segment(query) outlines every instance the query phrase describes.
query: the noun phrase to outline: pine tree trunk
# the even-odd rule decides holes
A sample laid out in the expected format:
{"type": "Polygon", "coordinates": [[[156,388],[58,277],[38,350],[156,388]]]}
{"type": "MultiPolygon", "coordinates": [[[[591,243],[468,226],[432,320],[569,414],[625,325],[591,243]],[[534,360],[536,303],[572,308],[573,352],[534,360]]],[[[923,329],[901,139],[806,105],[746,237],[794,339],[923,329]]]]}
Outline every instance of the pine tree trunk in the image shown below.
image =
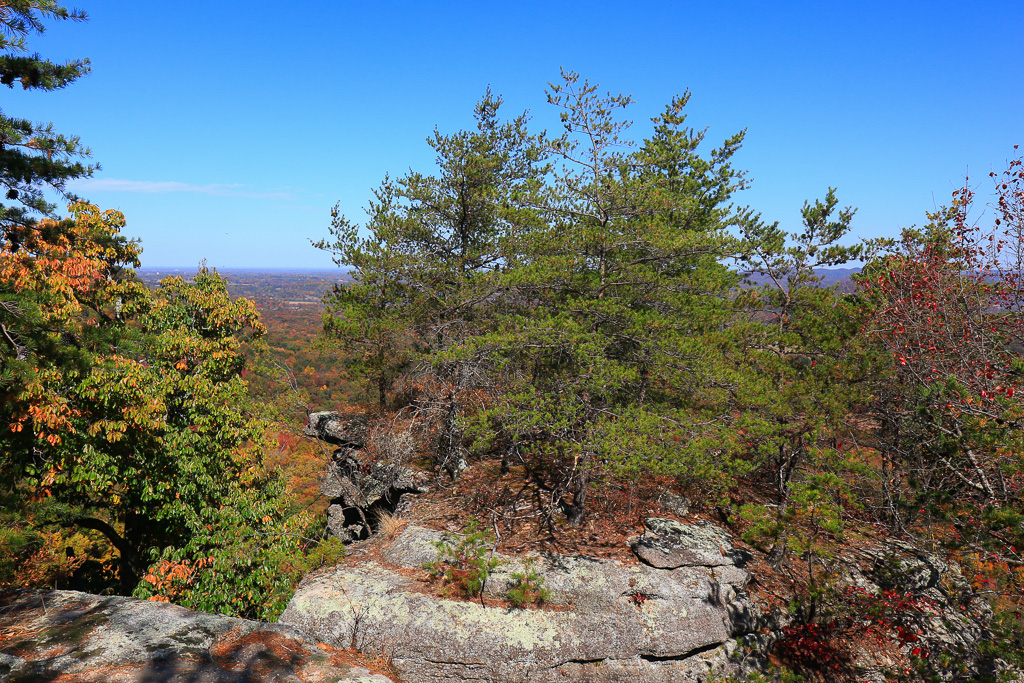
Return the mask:
{"type": "Polygon", "coordinates": [[[565,509],[568,525],[574,527],[579,526],[585,518],[587,493],[590,476],[590,458],[587,454],[580,457],[576,471],[571,482],[573,497],[573,501],[565,509]]]}

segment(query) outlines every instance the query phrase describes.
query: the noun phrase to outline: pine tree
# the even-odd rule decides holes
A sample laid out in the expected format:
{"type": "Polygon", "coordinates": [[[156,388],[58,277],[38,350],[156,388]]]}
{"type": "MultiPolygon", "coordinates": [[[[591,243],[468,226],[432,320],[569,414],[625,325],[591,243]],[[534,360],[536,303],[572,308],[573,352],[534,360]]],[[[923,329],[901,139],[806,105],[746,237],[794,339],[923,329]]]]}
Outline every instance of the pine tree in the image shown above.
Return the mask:
{"type": "Polygon", "coordinates": [[[744,412],[744,439],[750,444],[752,461],[767,468],[772,474],[780,502],[784,508],[794,471],[820,443],[837,435],[855,403],[866,399],[867,379],[871,371],[871,354],[860,347],[861,303],[857,297],[823,285],[816,269],[838,266],[860,259],[866,252],[867,244],[842,245],[841,240],[848,235],[855,210],[849,207],[838,210],[835,188],[829,188],[825,198],[802,206],[803,230],[788,235],[776,223],[766,224],[749,212],[743,224],[744,250],[742,261],[751,276],[760,276],[761,286],[749,282],[738,302],[748,317],[747,324],[736,323],[737,366],[745,382],[736,405],[744,412]]]}
{"type": "MultiPolygon", "coordinates": [[[[46,199],[45,191],[54,191],[69,201],[74,198],[66,192],[66,181],[91,175],[95,167],[80,162],[90,154],[76,136],[65,136],[54,131],[52,124],[37,124],[0,111],[0,182],[6,190],[4,203],[0,202],[0,238],[8,241],[15,250],[40,215],[51,216],[57,207],[46,199]]],[[[90,71],[89,60],[83,59],[57,64],[28,51],[26,39],[30,33],[41,34],[45,31],[44,20],[85,21],[85,12],[70,10],[51,0],[3,0],[0,5],[0,49],[7,53],[0,56],[0,82],[12,89],[17,82],[25,90],[51,91],[64,88],[90,71]]]]}
{"type": "Polygon", "coordinates": [[[553,181],[535,206],[545,220],[518,242],[524,253],[507,278],[532,305],[510,318],[489,342],[501,359],[506,390],[485,417],[519,455],[539,457],[553,474],[548,486],[573,525],[584,519],[590,477],[597,469],[630,476],[645,473],[684,474],[713,479],[731,467],[707,425],[721,423],[726,413],[719,338],[729,315],[729,292],[738,279],[721,263],[737,246],[725,229],[737,217],[727,201],[743,184],[742,173],[729,164],[744,135],[738,133],[704,159],[696,152],[705,134],[684,126],[688,94],[673,99],[662,115],[654,119],[655,133],[639,147],[624,137],[631,123],[616,118],[615,112],[633,103],[627,95],[598,96],[597,88],[570,71],[549,92],[549,102],[560,109],[565,134],[546,143],[556,163],[553,181]]]}
{"type": "Polygon", "coordinates": [[[453,473],[461,468],[465,453],[459,423],[466,396],[486,381],[477,359],[450,352],[491,328],[498,310],[509,304],[502,275],[518,257],[517,237],[536,217],[518,198],[534,192],[543,171],[538,148],[526,129],[526,114],[504,122],[497,117],[502,100],[488,91],[475,108],[476,129],[443,136],[437,129],[427,142],[436,153],[437,173],[429,175],[413,171],[396,180],[386,178],[371,201],[365,237],[359,234],[360,228],[336,212],[331,229],[333,241],[323,240],[316,245],[333,253],[337,264],[350,267],[352,282],[338,285],[326,299],[325,333],[348,353],[352,369],[372,383],[382,410],[395,380],[401,377],[417,415],[432,426],[435,458],[453,473]]]}
{"type": "MultiPolygon", "coordinates": [[[[56,207],[44,196],[51,190],[70,201],[76,199],[65,190],[67,180],[90,175],[95,168],[79,161],[89,153],[76,138],[55,133],[51,124],[35,124],[0,111],[0,182],[5,190],[0,205],[0,249],[13,260],[49,249],[63,240],[62,231],[74,232],[74,222],[50,220],[41,225],[39,217],[53,218],[56,207]]],[[[45,29],[44,20],[84,21],[85,13],[66,8],[50,0],[3,0],[0,4],[0,51],[0,82],[11,88],[18,82],[24,90],[56,90],[64,87],[89,71],[89,60],[78,60],[59,65],[29,53],[26,40],[29,34],[42,34],[45,29]]],[[[0,390],[14,381],[38,342],[39,326],[45,317],[38,307],[43,303],[8,279],[0,283],[0,390]]],[[[118,245],[111,245],[115,253],[122,248],[118,245]]]]}

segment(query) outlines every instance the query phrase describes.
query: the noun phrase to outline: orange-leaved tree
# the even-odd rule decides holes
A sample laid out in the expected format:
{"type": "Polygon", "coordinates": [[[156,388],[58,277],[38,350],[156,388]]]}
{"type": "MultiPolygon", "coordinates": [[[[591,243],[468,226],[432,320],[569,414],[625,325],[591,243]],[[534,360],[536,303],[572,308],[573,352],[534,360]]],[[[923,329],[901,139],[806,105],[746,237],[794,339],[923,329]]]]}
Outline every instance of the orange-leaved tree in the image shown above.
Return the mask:
{"type": "MultiPolygon", "coordinates": [[[[211,526],[270,540],[262,546],[280,548],[258,525],[274,523],[284,516],[274,502],[275,485],[261,466],[263,428],[254,417],[241,374],[246,363],[245,340],[264,333],[251,301],[229,299],[223,278],[203,267],[192,282],[169,280],[153,293],[134,276],[140,249],[121,235],[125,217],[79,201],[67,188],[67,182],[90,175],[96,167],[81,162],[89,153],[76,137],[57,134],[51,126],[8,116],[0,111],[0,465],[7,476],[0,483],[0,585],[52,585],[51,577],[83,565],[81,549],[96,543],[114,548],[99,558],[119,557],[115,581],[122,592],[131,592],[152,562],[172,544],[209,558],[221,547],[223,557],[245,557],[223,539],[209,539],[201,547],[192,541],[211,526]],[[51,196],[69,200],[71,218],[58,218],[51,196]]],[[[85,13],[65,8],[57,0],[0,0],[0,83],[26,91],[62,89],[90,70],[87,59],[55,64],[29,51],[25,39],[44,32],[47,21],[85,20],[85,13]]],[[[98,572],[99,584],[75,577],[76,587],[110,588],[111,572],[98,572]]],[[[221,583],[224,591],[237,593],[239,587],[221,583]]],[[[218,609],[231,600],[214,596],[218,609]]]]}
{"type": "Polygon", "coordinates": [[[115,211],[102,212],[92,204],[76,203],[70,206],[71,219],[45,218],[26,226],[0,244],[0,461],[8,475],[4,483],[5,508],[22,510],[24,502],[44,502],[51,508],[53,488],[60,486],[63,473],[74,471],[77,476],[87,476],[88,469],[77,466],[91,455],[88,449],[77,452],[81,421],[89,417],[79,395],[79,386],[100,359],[128,352],[138,335],[128,322],[150,306],[150,294],[143,284],[133,279],[131,268],[138,265],[138,245],[120,236],[124,216],[115,211]]]}
{"type": "Polygon", "coordinates": [[[8,501],[21,500],[35,523],[98,530],[118,552],[120,591],[132,591],[156,550],[188,538],[204,511],[223,507],[237,490],[244,473],[260,469],[264,431],[250,407],[242,372],[245,366],[244,341],[264,333],[254,306],[247,299],[230,300],[223,278],[203,267],[192,282],[170,278],[152,293],[134,275],[139,249],[120,235],[124,217],[80,202],[70,207],[73,219],[41,219],[14,248],[9,241],[0,246],[0,284],[6,296],[2,312],[3,429],[0,433],[0,460],[11,477],[5,482],[8,501]]]}

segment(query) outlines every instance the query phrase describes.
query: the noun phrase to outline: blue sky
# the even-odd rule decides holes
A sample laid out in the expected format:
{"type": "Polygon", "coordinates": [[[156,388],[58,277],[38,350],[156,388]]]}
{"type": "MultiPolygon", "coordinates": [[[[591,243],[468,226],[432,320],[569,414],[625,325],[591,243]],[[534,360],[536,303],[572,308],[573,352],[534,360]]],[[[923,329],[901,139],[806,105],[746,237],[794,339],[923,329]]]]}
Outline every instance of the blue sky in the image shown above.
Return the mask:
{"type": "Polygon", "coordinates": [[[1004,168],[1015,144],[1024,144],[1024,2],[1003,2],[528,2],[508,3],[192,2],[156,3],[83,1],[89,22],[54,26],[29,44],[50,59],[91,58],[94,73],[58,93],[5,92],[4,112],[53,123],[59,131],[79,134],[103,169],[75,189],[104,208],[120,208],[128,218],[126,234],[142,238],[144,266],[194,266],[201,258],[218,267],[318,268],[331,265],[328,255],[309,246],[309,239],[326,236],[333,204],[358,221],[369,195],[385,174],[430,169],[433,159],[424,141],[435,125],[449,133],[471,124],[472,106],[488,85],[505,96],[507,116],[530,109],[536,127],[555,127],[543,93],[562,67],[579,71],[604,89],[633,94],[637,138],[646,134],[645,124],[675,93],[690,89],[690,124],[709,128],[710,144],[746,127],[747,139],[735,162],[750,173],[752,188],[736,198],[796,231],[801,204],[836,185],[841,203],[859,207],[853,228],[860,237],[892,235],[947,199],[968,171],[984,191],[987,172],[1004,168]]]}

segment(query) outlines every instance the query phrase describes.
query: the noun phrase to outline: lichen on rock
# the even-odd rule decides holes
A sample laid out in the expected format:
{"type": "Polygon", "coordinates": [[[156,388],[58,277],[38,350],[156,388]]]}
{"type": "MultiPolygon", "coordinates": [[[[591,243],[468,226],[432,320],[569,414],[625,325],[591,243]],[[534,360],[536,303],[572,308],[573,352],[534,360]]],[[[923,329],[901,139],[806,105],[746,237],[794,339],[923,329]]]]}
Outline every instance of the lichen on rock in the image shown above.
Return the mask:
{"type": "Polygon", "coordinates": [[[742,593],[745,571],[731,574],[740,584],[720,584],[714,573],[725,565],[683,567],[671,570],[578,556],[540,555],[532,560],[550,592],[547,609],[512,610],[500,600],[512,583],[511,574],[522,569],[523,559],[497,556],[502,562],[487,581],[483,602],[459,601],[433,596],[408,570],[436,557],[438,532],[410,525],[381,554],[387,565],[370,559],[355,566],[343,566],[306,578],[280,620],[321,641],[338,646],[353,645],[366,650],[387,649],[405,678],[411,681],[569,681],[608,680],[635,683],[704,680],[709,673],[736,669],[729,655],[735,651],[737,632],[731,615],[747,612],[742,593]]]}

